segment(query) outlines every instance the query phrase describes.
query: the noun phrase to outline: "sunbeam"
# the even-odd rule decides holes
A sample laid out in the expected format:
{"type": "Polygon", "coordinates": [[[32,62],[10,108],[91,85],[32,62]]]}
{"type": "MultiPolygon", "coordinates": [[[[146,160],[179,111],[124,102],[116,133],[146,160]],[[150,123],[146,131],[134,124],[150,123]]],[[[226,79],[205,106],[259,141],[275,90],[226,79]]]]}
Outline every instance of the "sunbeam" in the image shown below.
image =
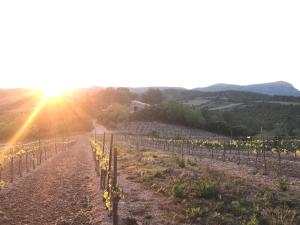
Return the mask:
{"type": "Polygon", "coordinates": [[[48,98],[44,97],[38,103],[35,108],[26,121],[13,137],[10,139],[5,149],[6,150],[8,149],[15,144],[16,144],[19,139],[24,133],[29,126],[30,126],[32,122],[43,108],[46,104],[48,100],[48,98]]]}

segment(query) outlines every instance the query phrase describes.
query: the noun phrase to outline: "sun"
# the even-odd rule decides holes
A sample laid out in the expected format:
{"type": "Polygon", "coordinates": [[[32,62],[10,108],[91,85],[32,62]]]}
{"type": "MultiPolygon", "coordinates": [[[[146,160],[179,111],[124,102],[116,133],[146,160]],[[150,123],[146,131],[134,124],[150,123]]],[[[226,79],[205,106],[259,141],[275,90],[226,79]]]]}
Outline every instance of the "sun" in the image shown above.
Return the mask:
{"type": "Polygon", "coordinates": [[[65,88],[57,86],[54,86],[50,87],[41,88],[43,89],[41,90],[45,97],[50,98],[56,98],[64,95],[67,91],[65,88]]]}

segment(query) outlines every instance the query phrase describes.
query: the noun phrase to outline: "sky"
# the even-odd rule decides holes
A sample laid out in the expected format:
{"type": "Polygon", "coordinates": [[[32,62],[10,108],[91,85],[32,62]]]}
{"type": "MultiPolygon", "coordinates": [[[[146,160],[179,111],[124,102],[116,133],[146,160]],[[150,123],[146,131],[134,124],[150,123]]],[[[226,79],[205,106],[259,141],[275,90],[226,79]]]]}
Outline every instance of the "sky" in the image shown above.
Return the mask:
{"type": "Polygon", "coordinates": [[[185,0],[117,1],[82,1],[72,0],[30,1],[1,0],[0,5],[0,87],[32,87],[39,88],[48,86],[77,87],[104,86],[180,86],[188,88],[201,87],[217,83],[250,84],[283,80],[291,83],[300,90],[300,0],[253,0],[249,1],[237,0],[195,0],[185,0]]]}

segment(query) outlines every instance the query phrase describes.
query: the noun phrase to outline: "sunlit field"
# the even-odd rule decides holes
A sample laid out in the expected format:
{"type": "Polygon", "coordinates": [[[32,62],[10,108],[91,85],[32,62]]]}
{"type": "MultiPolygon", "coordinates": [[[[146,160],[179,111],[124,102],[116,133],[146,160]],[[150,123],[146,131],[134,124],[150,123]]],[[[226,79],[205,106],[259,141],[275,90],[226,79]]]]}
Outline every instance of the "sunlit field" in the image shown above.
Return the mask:
{"type": "MultiPolygon", "coordinates": [[[[295,224],[299,223],[300,165],[300,141],[297,135],[297,126],[290,126],[290,130],[285,131],[266,126],[261,121],[264,116],[258,109],[255,123],[260,124],[261,128],[249,127],[244,129],[246,121],[239,120],[240,128],[230,121],[221,123],[215,121],[229,116],[232,111],[236,118],[244,113],[234,108],[229,111],[215,110],[215,105],[219,103],[210,95],[213,110],[201,107],[196,108],[184,103],[184,96],[178,91],[151,89],[141,93],[135,93],[126,88],[116,88],[64,89],[55,87],[51,89],[30,90],[26,89],[4,90],[0,119],[1,127],[0,166],[0,221],[4,224],[28,223],[33,224],[96,224],[100,223],[115,224],[247,224],[295,224]],[[27,220],[27,215],[39,209],[43,209],[35,216],[27,220]],[[55,209],[53,214],[49,214],[44,202],[55,209]],[[35,195],[31,194],[34,189],[35,195]]],[[[239,93],[231,93],[232,97],[239,101],[247,97],[247,107],[256,107],[257,97],[267,100],[268,107],[279,107],[278,103],[272,103],[279,97],[255,96],[244,93],[242,99],[239,93]]],[[[298,97],[285,97],[288,102],[294,102],[290,109],[285,109],[293,117],[293,110],[298,109],[298,97]]],[[[273,115],[277,119],[284,115],[285,111],[279,111],[273,115]]],[[[192,98],[186,93],[188,99],[192,98]]]]}

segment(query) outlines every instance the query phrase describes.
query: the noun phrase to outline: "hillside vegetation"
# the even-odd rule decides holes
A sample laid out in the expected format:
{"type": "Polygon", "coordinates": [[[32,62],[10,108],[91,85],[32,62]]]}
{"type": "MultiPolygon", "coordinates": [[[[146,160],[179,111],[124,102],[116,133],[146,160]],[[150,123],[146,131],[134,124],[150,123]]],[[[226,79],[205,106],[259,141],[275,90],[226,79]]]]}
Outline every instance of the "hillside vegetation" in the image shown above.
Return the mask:
{"type": "Polygon", "coordinates": [[[214,93],[205,93],[197,91],[186,91],[169,89],[162,92],[157,89],[151,89],[143,94],[127,95],[127,100],[125,104],[121,101],[117,99],[110,102],[123,106],[115,106],[105,111],[101,111],[98,115],[99,122],[109,125],[124,121],[157,121],[188,126],[198,128],[228,136],[234,136],[257,135],[262,131],[267,135],[292,136],[299,136],[300,121],[299,117],[300,113],[300,98],[289,96],[271,96],[246,92],[240,92],[230,91],[214,93]],[[130,115],[125,111],[131,99],[145,100],[152,106],[136,113],[130,115]]]}
{"type": "MultiPolygon", "coordinates": [[[[93,118],[97,118],[99,122],[113,128],[119,123],[130,121],[156,121],[193,127],[228,136],[258,135],[262,131],[267,135],[279,135],[298,136],[300,132],[300,97],[286,96],[272,96],[247,92],[228,91],[215,93],[183,90],[179,89],[165,89],[161,91],[157,89],[151,89],[140,94],[131,92],[128,88],[94,88],[79,90],[72,95],[66,97],[58,102],[47,103],[55,105],[50,112],[46,107],[40,112],[27,136],[33,136],[37,134],[49,133],[46,128],[49,124],[61,133],[65,124],[70,124],[68,132],[90,129],[93,118]],[[149,103],[152,106],[134,114],[128,114],[128,108],[132,100],[137,100],[149,103]],[[49,113],[57,118],[55,123],[46,119],[49,113]]],[[[22,125],[34,110],[41,98],[31,90],[0,90],[0,114],[1,122],[0,135],[1,139],[9,139],[22,125]]]]}

